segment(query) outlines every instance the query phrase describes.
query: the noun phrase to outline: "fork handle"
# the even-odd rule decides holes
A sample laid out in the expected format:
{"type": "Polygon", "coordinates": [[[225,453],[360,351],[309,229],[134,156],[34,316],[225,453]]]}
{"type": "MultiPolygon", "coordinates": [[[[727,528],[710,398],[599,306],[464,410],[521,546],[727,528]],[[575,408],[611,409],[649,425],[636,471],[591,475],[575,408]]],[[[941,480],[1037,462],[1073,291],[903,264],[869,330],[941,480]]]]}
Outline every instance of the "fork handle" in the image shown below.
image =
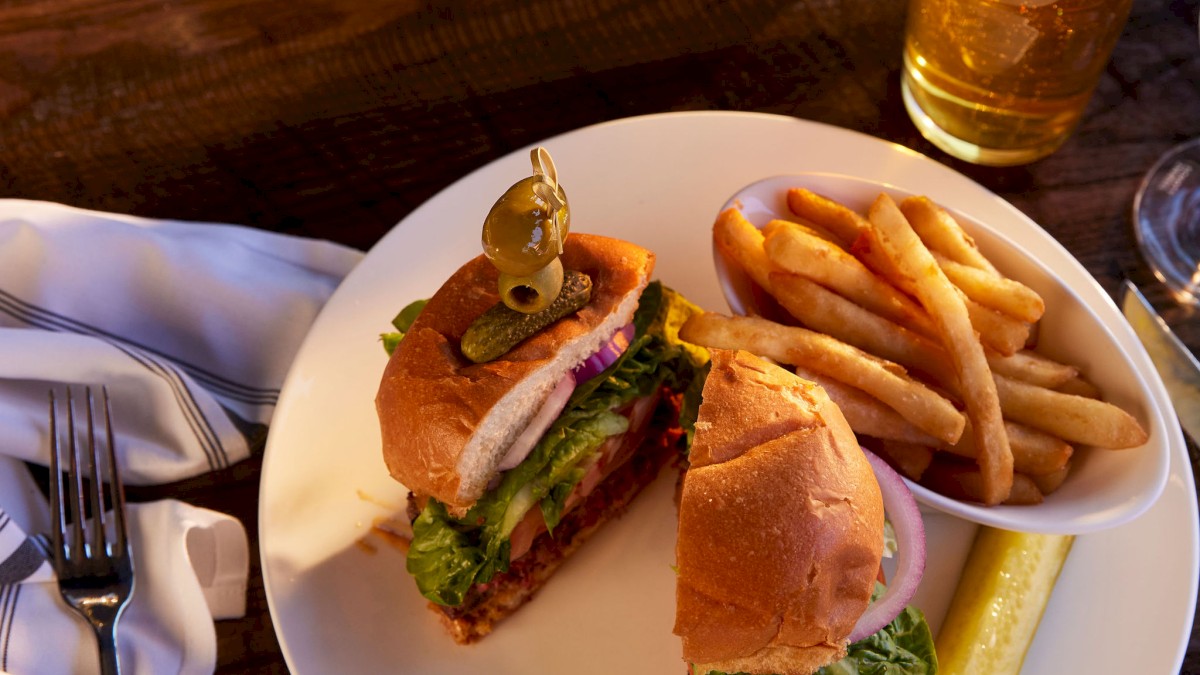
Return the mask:
{"type": "Polygon", "coordinates": [[[118,651],[116,643],[116,621],[109,621],[94,627],[98,645],[100,671],[101,675],[120,675],[120,669],[118,651]]]}

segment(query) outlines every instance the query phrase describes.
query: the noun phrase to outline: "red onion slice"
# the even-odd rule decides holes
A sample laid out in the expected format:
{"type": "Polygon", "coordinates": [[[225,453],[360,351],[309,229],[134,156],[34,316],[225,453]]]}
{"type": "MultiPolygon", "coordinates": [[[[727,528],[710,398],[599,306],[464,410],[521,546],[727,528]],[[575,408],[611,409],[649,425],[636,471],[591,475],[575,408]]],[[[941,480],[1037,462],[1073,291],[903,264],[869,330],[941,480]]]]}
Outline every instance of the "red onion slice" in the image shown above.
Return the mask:
{"type": "Polygon", "coordinates": [[[514,468],[527,457],[545,432],[561,413],[563,408],[578,384],[594,377],[603,371],[623,354],[629,346],[635,334],[634,324],[629,323],[616,332],[601,348],[568,373],[564,377],[556,386],[542,407],[519,437],[512,444],[499,465],[498,470],[505,471],[514,468]]]}
{"type": "Polygon", "coordinates": [[[512,444],[499,465],[498,470],[504,471],[514,468],[524,460],[536,445],[551,424],[558,418],[576,386],[576,377],[568,371],[551,392],[545,403],[525,429],[512,444]]]}
{"type": "Polygon", "coordinates": [[[588,380],[602,372],[626,351],[633,339],[635,332],[634,325],[630,322],[616,332],[600,349],[574,368],[576,380],[581,383],[588,380]]]}
{"type": "Polygon", "coordinates": [[[849,642],[853,643],[874,634],[883,628],[904,610],[913,596],[922,578],[926,560],[925,535],[923,522],[916,501],[901,476],[884,461],[864,448],[864,452],[871,465],[881,490],[884,508],[895,532],[898,546],[896,571],[883,596],[869,606],[856,624],[849,637],[849,642]]]}

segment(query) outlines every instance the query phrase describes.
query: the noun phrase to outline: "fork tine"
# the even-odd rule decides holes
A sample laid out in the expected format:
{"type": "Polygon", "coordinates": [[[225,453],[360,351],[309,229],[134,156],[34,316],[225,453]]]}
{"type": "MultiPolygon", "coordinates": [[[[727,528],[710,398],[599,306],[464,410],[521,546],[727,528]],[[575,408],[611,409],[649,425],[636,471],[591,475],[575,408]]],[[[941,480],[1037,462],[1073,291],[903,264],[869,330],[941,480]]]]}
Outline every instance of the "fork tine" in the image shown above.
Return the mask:
{"type": "Polygon", "coordinates": [[[87,449],[91,487],[89,496],[92,509],[91,548],[91,556],[103,556],[108,554],[106,543],[106,520],[104,512],[103,484],[100,472],[101,459],[96,443],[94,402],[91,387],[85,387],[86,413],[87,449]]]}
{"type": "Polygon", "coordinates": [[[85,514],[82,496],[83,492],[82,476],[80,470],[75,426],[74,403],[72,390],[68,386],[67,393],[67,408],[68,446],[69,453],[68,462],[68,479],[70,488],[68,494],[73,520],[71,524],[71,541],[67,558],[75,560],[89,557],[85,545],[84,528],[85,514]]]}
{"type": "Polygon", "coordinates": [[[123,483],[120,473],[116,455],[112,422],[111,409],[106,386],[102,385],[103,413],[104,411],[109,480],[116,540],[114,547],[114,554],[129,554],[130,550],[125,521],[125,499],[123,483]]]}
{"type": "Polygon", "coordinates": [[[51,529],[51,536],[56,569],[61,569],[64,556],[64,533],[66,529],[66,514],[62,497],[62,481],[60,461],[60,437],[57,420],[57,403],[54,391],[50,390],[49,394],[50,430],[51,439],[50,450],[50,500],[53,511],[54,525],[51,529]]]}

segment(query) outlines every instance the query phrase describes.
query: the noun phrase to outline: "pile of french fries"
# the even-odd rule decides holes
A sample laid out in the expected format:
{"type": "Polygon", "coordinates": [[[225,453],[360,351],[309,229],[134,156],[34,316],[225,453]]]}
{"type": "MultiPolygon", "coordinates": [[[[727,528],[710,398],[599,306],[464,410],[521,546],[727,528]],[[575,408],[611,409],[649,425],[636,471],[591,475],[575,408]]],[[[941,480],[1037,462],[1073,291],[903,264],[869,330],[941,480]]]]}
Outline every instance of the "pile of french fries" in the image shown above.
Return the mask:
{"type": "Polygon", "coordinates": [[[1148,436],[1138,421],[1124,410],[1102,400],[1099,391],[1075,367],[1046,358],[1032,348],[1045,304],[1034,290],[1000,273],[948,211],[926,197],[909,197],[899,203],[882,193],[864,214],[805,189],[792,188],[786,196],[792,218],[769,221],[760,231],[734,207],[719,214],[712,233],[718,252],[755,282],[756,316],[695,315],[682,327],[681,338],[708,347],[746,350],[794,368],[799,375],[820,384],[840,407],[862,444],[880,454],[911,479],[947,496],[988,504],[1037,504],[1066,480],[1076,447],[1119,449],[1144,445],[1148,436]]]}

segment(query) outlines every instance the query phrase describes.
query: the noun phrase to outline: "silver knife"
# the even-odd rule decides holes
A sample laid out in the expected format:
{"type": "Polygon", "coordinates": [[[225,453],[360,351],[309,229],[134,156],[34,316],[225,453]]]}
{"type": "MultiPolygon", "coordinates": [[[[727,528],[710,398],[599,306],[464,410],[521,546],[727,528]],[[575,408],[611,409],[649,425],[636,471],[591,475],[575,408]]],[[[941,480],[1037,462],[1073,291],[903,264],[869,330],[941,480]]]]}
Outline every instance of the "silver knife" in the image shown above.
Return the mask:
{"type": "Polygon", "coordinates": [[[1123,313],[1146,349],[1160,376],[1173,404],[1182,427],[1194,441],[1200,442],[1200,362],[1182,343],[1139,291],[1134,284],[1125,280],[1122,304],[1123,313]]]}

